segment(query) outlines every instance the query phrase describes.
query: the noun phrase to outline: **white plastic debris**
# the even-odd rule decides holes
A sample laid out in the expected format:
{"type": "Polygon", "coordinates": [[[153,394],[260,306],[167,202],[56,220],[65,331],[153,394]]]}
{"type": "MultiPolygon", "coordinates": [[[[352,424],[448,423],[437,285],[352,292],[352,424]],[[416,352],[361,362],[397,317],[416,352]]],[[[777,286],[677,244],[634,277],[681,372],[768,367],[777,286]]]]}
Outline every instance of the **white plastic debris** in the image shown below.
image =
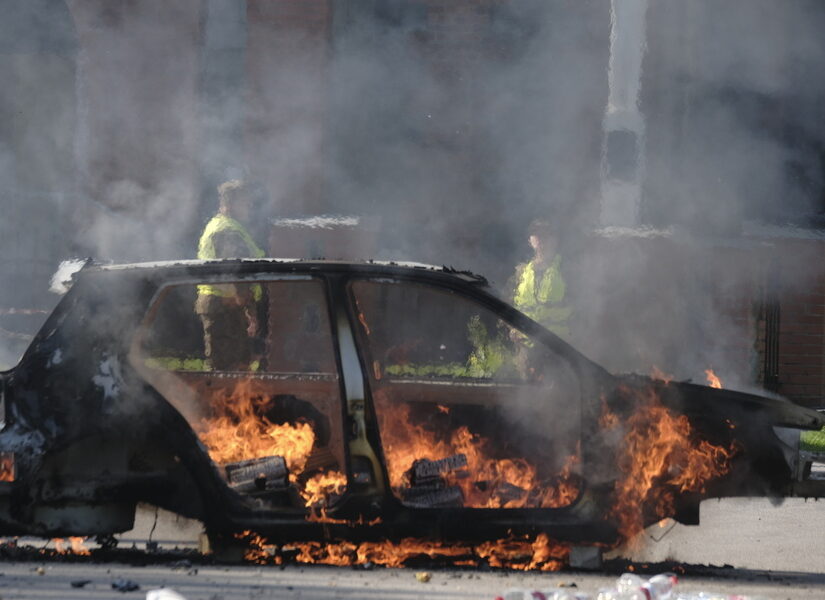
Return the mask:
{"type": "MultiPolygon", "coordinates": [[[[681,600],[681,596],[676,599],[675,590],[678,581],[676,575],[672,573],[662,573],[646,579],[632,573],[624,573],[616,582],[615,587],[599,590],[594,600],[681,600]]],[[[519,588],[510,588],[495,600],[590,600],[594,597],[584,592],[565,589],[559,590],[531,590],[519,588]]],[[[700,600],[699,596],[695,599],[691,596],[685,600],[700,600]]],[[[707,600],[714,600],[718,599],[708,597],[707,600]]]]}
{"type": "Polygon", "coordinates": [[[146,600],[185,600],[187,599],[170,588],[160,588],[147,591],[146,600]]]}
{"type": "Polygon", "coordinates": [[[642,600],[672,600],[679,578],[673,573],[667,572],[655,575],[647,579],[641,577],[633,573],[625,573],[619,577],[613,590],[603,590],[596,599],[605,600],[631,600],[635,598],[642,600]]]}
{"type": "Polygon", "coordinates": [[[49,290],[53,293],[63,295],[70,289],[74,275],[84,267],[87,262],[87,259],[71,259],[62,261],[53,275],[50,282],[50,286],[49,290]]]}

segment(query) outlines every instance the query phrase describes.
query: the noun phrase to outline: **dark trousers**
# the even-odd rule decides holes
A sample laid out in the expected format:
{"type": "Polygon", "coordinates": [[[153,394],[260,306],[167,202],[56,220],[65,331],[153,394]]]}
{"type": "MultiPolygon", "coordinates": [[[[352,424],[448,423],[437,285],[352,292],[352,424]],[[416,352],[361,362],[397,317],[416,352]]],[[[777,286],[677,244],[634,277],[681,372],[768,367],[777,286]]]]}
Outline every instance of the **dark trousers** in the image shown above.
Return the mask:
{"type": "Polygon", "coordinates": [[[194,307],[203,325],[205,355],[214,370],[225,371],[248,371],[253,358],[254,341],[247,333],[249,321],[242,307],[238,305],[234,298],[225,298],[214,295],[200,294],[194,307]]]}

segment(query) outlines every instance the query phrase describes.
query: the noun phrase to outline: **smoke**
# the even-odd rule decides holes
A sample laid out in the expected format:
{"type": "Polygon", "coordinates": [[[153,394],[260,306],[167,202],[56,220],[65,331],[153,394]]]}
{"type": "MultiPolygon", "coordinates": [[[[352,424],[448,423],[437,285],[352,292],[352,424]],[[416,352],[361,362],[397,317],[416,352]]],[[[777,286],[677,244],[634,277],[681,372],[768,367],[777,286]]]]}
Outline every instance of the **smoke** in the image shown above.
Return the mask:
{"type": "Polygon", "coordinates": [[[593,243],[583,242],[574,273],[580,295],[582,347],[611,369],[645,371],[653,364],[680,379],[689,378],[703,382],[702,370],[713,366],[727,387],[750,388],[761,367],[757,346],[765,300],[806,288],[820,274],[789,239],[818,237],[807,227],[821,226],[825,202],[825,129],[817,112],[825,87],[810,75],[825,58],[820,32],[825,13],[817,3],[797,1],[779,6],[771,2],[693,3],[677,6],[651,3],[646,12],[647,34],[638,107],[645,123],[639,138],[643,153],[638,222],[659,229],[601,233],[593,243]]]}
{"type": "MultiPolygon", "coordinates": [[[[0,65],[5,82],[0,112],[19,116],[0,121],[0,185],[5,211],[1,276],[15,285],[3,290],[2,305],[51,306],[47,281],[59,261],[73,255],[120,262],[193,257],[199,232],[216,207],[216,185],[239,174],[261,184],[267,196],[256,222],[302,214],[332,213],[376,216],[382,225],[373,258],[414,260],[478,270],[503,289],[516,264],[529,258],[525,229],[532,218],[543,217],[560,225],[575,345],[611,369],[647,371],[653,363],[680,378],[695,377],[709,365],[744,382],[752,379],[754,351],[727,352],[725,340],[751,338],[758,314],[733,316],[729,300],[763,286],[768,274],[752,267],[742,235],[759,229],[751,223],[808,226],[822,215],[825,184],[825,126],[818,114],[825,85],[818,73],[825,57],[819,34],[825,13],[817,1],[697,3],[677,7],[655,3],[648,8],[639,107],[645,126],[635,141],[641,153],[638,214],[629,233],[611,237],[600,232],[612,8],[608,0],[479,2],[444,4],[394,0],[371,2],[106,2],[5,0],[0,65]],[[645,238],[635,225],[655,227],[661,233],[645,238]]],[[[788,283],[804,287],[805,273],[786,273],[788,283]]],[[[759,249],[778,265],[777,248],[759,249]]]]}
{"type": "Polygon", "coordinates": [[[654,150],[670,145],[668,153],[648,152],[649,173],[647,194],[650,198],[649,217],[656,222],[699,223],[725,233],[738,231],[745,219],[806,226],[823,213],[823,148],[825,133],[817,107],[825,90],[821,77],[814,76],[825,58],[825,45],[821,44],[822,6],[816,3],[799,0],[782,6],[761,1],[753,3],[735,2],[719,6],[705,1],[671,12],[658,5],[651,6],[649,16],[658,26],[650,29],[643,109],[649,116],[650,144],[654,150]]]}
{"type": "Polygon", "coordinates": [[[414,3],[398,3],[395,14],[352,14],[333,52],[333,72],[339,72],[334,89],[331,187],[341,210],[380,213],[386,228],[385,250],[391,256],[479,269],[500,283],[507,279],[526,248],[525,227],[533,217],[545,216],[571,223],[582,223],[596,195],[602,115],[606,96],[605,72],[609,29],[608,14],[595,2],[567,4],[530,1],[459,10],[428,11],[414,3]]]}

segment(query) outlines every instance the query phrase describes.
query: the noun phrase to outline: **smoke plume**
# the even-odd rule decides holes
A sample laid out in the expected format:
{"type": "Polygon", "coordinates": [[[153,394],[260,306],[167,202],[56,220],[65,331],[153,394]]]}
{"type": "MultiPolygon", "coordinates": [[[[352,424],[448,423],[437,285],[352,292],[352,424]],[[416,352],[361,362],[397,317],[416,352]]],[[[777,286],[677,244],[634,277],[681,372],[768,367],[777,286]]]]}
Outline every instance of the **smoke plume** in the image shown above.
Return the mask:
{"type": "MultiPolygon", "coordinates": [[[[767,273],[749,268],[748,248],[773,244],[772,232],[793,225],[796,236],[821,222],[825,189],[825,127],[821,118],[824,8],[813,0],[714,3],[704,0],[674,7],[656,2],[647,8],[638,108],[645,125],[635,141],[640,175],[637,217],[627,230],[605,229],[601,204],[611,40],[614,24],[608,0],[444,3],[392,0],[368,3],[308,1],[293,9],[270,2],[4,0],[0,37],[0,71],[6,84],[0,98],[0,187],[3,205],[0,306],[52,307],[47,281],[60,261],[75,255],[120,262],[194,257],[198,233],[216,207],[216,185],[238,175],[259,183],[266,195],[257,220],[327,212],[380,217],[380,237],[372,258],[416,260],[485,272],[503,293],[516,264],[530,258],[524,230],[536,216],[551,220],[560,228],[564,269],[568,279],[574,344],[611,369],[647,371],[653,363],[679,377],[694,377],[711,365],[743,384],[752,379],[754,365],[730,360],[725,341],[749,335],[754,316],[733,315],[725,300],[764,284],[767,273]],[[719,268],[706,262],[713,256],[726,256],[719,268]]],[[[784,272],[781,284],[804,287],[806,272],[784,272]]],[[[778,245],[765,251],[779,265],[778,245]]]]}

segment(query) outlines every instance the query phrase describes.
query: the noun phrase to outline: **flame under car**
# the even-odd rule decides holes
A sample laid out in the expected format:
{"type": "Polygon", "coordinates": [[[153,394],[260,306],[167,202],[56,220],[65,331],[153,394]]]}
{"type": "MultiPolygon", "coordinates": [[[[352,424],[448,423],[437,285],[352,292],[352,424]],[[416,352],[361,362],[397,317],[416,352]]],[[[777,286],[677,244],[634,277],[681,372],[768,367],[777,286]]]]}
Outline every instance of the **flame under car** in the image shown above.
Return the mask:
{"type": "Polygon", "coordinates": [[[202,522],[214,539],[252,531],[278,542],[337,540],[356,542],[409,538],[484,542],[510,536],[540,536],[572,544],[612,544],[665,517],[697,524],[699,504],[703,498],[737,495],[821,495],[817,482],[799,480],[798,430],[825,426],[822,415],[782,399],[636,376],[614,376],[491,293],[482,277],[429,266],[271,259],[87,267],[81,271],[16,368],[2,374],[3,428],[0,432],[0,534],[59,537],[111,534],[132,528],[136,503],[149,503],[202,522]],[[205,290],[218,290],[230,308],[208,312],[197,308],[205,290]],[[242,297],[250,324],[238,317],[242,297]]]}

